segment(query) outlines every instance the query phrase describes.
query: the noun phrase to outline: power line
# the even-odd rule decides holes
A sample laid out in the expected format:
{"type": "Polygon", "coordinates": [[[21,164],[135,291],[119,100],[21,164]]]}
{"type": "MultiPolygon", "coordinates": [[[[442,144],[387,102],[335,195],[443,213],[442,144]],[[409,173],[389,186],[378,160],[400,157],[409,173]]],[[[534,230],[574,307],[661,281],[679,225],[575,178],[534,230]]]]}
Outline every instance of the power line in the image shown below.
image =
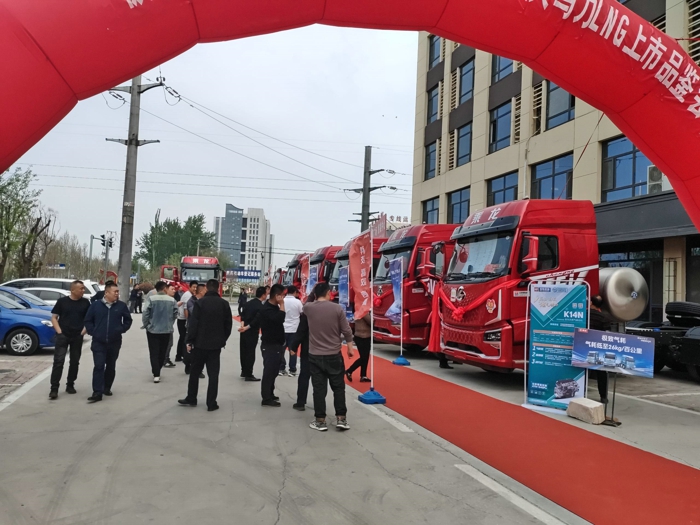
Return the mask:
{"type": "MultiPolygon", "coordinates": [[[[196,194],[188,192],[174,192],[152,191],[137,190],[137,193],[172,195],[182,195],[192,197],[209,197],[234,198],[239,198],[239,195],[205,194],[196,194]]],[[[122,189],[110,188],[101,188],[66,185],[59,185],[39,184],[43,188],[48,187],[86,190],[109,191],[123,191],[122,189]]],[[[346,203],[351,205],[354,201],[346,200],[310,199],[304,199],[304,202],[346,203]]],[[[248,196],[245,198],[258,198],[268,200],[279,200],[290,201],[289,197],[275,197],[263,196],[259,197],[253,196],[248,196]]],[[[380,204],[394,205],[399,204],[405,205],[409,203],[385,202],[376,202],[380,204]]]]}

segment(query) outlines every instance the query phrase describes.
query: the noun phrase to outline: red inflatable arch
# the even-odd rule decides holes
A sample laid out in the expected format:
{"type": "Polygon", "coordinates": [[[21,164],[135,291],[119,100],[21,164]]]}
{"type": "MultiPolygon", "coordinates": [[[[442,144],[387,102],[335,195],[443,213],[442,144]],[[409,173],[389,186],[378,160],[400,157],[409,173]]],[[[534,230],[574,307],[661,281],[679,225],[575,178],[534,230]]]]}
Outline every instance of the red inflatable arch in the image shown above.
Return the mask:
{"type": "Polygon", "coordinates": [[[667,175],[696,226],[700,226],[700,74],[696,65],[674,40],[661,32],[614,0],[94,0],[79,2],[67,0],[0,0],[0,171],[6,169],[63,118],[78,101],[106,90],[179,54],[198,43],[220,41],[279,31],[317,23],[340,26],[403,30],[424,30],[474,47],[522,61],[579,98],[604,111],[621,130],[667,175]]]}

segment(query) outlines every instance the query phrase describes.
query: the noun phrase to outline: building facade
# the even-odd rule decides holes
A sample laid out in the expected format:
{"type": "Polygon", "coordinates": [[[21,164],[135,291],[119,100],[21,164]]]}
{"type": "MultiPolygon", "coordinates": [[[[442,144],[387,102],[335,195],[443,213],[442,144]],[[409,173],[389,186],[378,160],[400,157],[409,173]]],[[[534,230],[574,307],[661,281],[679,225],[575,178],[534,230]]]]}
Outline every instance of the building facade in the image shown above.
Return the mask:
{"type": "MultiPolygon", "coordinates": [[[[626,137],[598,110],[576,98],[523,64],[420,32],[418,65],[412,215],[412,223],[462,223],[468,215],[482,208],[517,199],[589,199],[597,208],[601,266],[631,266],[641,271],[650,286],[652,300],[645,318],[662,320],[664,303],[673,300],[700,300],[700,278],[688,269],[700,266],[700,239],[666,179],[626,137]],[[646,224],[651,212],[656,214],[654,224],[646,224]]],[[[675,38],[700,38],[700,0],[626,0],[625,5],[675,38]]],[[[682,41],[697,63],[700,59],[700,41],[682,41]]]]}
{"type": "Polygon", "coordinates": [[[263,276],[272,262],[274,239],[274,235],[271,234],[270,221],[265,218],[264,210],[256,208],[249,208],[243,216],[242,236],[241,245],[240,267],[247,270],[259,270],[263,276]]]}
{"type": "Polygon", "coordinates": [[[225,216],[221,217],[215,217],[215,221],[214,232],[218,251],[225,253],[231,261],[238,262],[241,258],[241,247],[242,227],[244,214],[244,210],[236,207],[231,204],[226,204],[225,216]]]}

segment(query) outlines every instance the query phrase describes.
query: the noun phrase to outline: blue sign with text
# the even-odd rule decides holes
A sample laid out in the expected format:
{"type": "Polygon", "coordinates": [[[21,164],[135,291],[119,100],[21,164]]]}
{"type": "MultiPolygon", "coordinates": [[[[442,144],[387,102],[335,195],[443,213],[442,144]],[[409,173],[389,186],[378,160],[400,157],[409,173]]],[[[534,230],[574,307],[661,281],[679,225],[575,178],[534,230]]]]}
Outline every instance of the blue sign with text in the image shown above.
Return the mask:
{"type": "Polygon", "coordinates": [[[584,329],[577,329],[574,338],[574,345],[572,355],[572,366],[590,369],[651,378],[654,376],[654,339],[632,335],[584,329]]]}
{"type": "Polygon", "coordinates": [[[339,276],[338,293],[339,303],[344,309],[346,313],[346,317],[350,323],[354,321],[354,317],[352,309],[350,305],[349,288],[349,277],[348,266],[339,269],[339,276]]]}

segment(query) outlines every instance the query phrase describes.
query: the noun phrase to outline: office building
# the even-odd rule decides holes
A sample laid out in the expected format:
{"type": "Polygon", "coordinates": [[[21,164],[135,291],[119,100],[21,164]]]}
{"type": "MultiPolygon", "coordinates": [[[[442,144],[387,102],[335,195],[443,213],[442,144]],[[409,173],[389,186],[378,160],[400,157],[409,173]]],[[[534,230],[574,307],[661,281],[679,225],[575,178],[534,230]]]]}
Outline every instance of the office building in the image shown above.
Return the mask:
{"type": "MultiPolygon", "coordinates": [[[[586,199],[596,206],[601,266],[630,266],[639,270],[650,284],[651,302],[644,319],[662,320],[665,302],[676,300],[700,301],[700,238],[664,175],[601,113],[522,64],[420,32],[418,66],[412,216],[412,223],[462,223],[468,215],[482,208],[517,199],[586,199]]],[[[675,38],[700,38],[700,0],[627,0],[624,5],[675,38]]],[[[681,41],[696,62],[700,62],[700,40],[681,41]]]]}
{"type": "Polygon", "coordinates": [[[270,221],[265,218],[264,210],[256,208],[249,208],[243,216],[241,244],[240,267],[247,270],[253,270],[260,271],[263,276],[272,262],[274,240],[274,236],[271,234],[270,221]]]}
{"type": "Polygon", "coordinates": [[[215,225],[214,230],[217,250],[225,254],[236,264],[241,258],[241,241],[243,217],[243,209],[238,208],[228,203],[226,206],[225,216],[215,218],[215,225]]]}

